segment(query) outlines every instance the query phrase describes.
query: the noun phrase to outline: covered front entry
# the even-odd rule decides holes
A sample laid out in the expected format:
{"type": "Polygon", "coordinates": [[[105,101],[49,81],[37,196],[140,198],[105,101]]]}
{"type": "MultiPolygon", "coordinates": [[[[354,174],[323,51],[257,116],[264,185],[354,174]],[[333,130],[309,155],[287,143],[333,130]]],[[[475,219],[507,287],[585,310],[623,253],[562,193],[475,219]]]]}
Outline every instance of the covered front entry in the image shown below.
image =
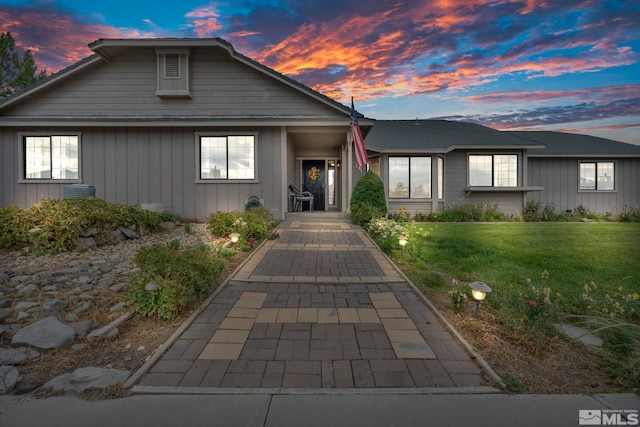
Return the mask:
{"type": "MultiPolygon", "coordinates": [[[[287,188],[291,186],[300,191],[312,193],[314,201],[313,212],[340,212],[345,213],[348,206],[348,195],[347,166],[350,152],[347,142],[348,127],[337,127],[333,128],[288,128],[287,161],[287,188]]],[[[305,201],[302,205],[302,212],[311,211],[305,201]]]]}

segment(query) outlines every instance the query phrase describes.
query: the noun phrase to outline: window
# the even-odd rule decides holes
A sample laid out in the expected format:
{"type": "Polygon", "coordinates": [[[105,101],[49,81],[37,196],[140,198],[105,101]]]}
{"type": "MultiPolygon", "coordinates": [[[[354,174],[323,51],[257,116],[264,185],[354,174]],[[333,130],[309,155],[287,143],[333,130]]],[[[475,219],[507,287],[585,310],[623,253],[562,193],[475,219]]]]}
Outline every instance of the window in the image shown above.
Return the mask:
{"type": "Polygon", "coordinates": [[[517,187],[518,183],[518,155],[469,155],[468,161],[469,163],[469,186],[488,187],[517,187]]]}
{"type": "Polygon", "coordinates": [[[389,157],[389,198],[431,198],[431,157],[389,157]]]}
{"type": "Polygon", "coordinates": [[[615,188],[614,182],[615,178],[614,174],[615,170],[615,166],[614,162],[581,162],[579,170],[580,170],[580,190],[613,191],[615,188]]]}
{"type": "Polygon", "coordinates": [[[251,135],[241,135],[237,136],[202,136],[199,138],[200,166],[200,179],[225,180],[250,180],[255,179],[255,136],[251,135]]]}
{"type": "Polygon", "coordinates": [[[25,136],[23,148],[24,168],[24,179],[67,180],[75,180],[79,179],[79,139],[77,135],[69,135],[65,136],[25,136]]]}

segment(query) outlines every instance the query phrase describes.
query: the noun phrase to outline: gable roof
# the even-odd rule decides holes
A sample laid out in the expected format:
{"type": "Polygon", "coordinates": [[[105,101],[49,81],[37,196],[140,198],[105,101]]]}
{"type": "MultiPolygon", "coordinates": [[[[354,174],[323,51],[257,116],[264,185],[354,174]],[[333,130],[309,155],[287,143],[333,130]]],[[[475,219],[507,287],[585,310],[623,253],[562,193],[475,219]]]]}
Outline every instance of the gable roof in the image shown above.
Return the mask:
{"type": "MultiPolygon", "coordinates": [[[[352,113],[349,107],[340,103],[314,90],[309,87],[286,76],[237,52],[230,43],[220,38],[152,38],[147,39],[99,39],[89,44],[90,49],[96,53],[56,73],[51,75],[32,86],[22,90],[0,101],[0,110],[9,106],[20,102],[48,87],[55,85],[63,81],[89,66],[103,61],[110,62],[112,57],[125,49],[133,47],[174,48],[201,47],[218,47],[226,50],[233,59],[250,67],[336,110],[348,116],[352,113]]],[[[358,113],[358,117],[367,120],[362,114],[358,113]]]]}
{"type": "Polygon", "coordinates": [[[560,157],[621,157],[630,156],[635,157],[640,156],[640,146],[617,141],[588,135],[577,134],[548,131],[509,131],[508,133],[536,142],[544,144],[544,147],[536,148],[529,151],[528,155],[535,157],[545,157],[549,156],[560,157]]]}
{"type": "Polygon", "coordinates": [[[505,132],[498,131],[478,124],[443,120],[376,120],[373,127],[365,139],[366,148],[373,151],[399,153],[410,152],[433,153],[445,153],[457,149],[522,149],[540,147],[540,143],[505,132]]]}

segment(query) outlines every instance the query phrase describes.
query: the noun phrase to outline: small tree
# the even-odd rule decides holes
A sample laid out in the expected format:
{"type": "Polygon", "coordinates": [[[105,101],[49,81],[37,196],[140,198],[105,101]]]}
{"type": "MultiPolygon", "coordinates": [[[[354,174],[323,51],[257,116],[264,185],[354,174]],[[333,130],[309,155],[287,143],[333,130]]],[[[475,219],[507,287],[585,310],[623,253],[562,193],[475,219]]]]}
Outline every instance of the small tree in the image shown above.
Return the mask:
{"type": "Polygon", "coordinates": [[[355,187],[350,201],[351,217],[352,221],[358,225],[365,226],[374,218],[384,217],[388,213],[384,190],[384,186],[380,178],[370,169],[366,174],[359,179],[355,187]]]}
{"type": "Polygon", "coordinates": [[[20,89],[30,86],[46,76],[46,71],[37,72],[37,67],[29,50],[25,51],[21,59],[19,54],[16,50],[15,40],[10,32],[0,34],[0,98],[6,97],[14,93],[20,89]]]}

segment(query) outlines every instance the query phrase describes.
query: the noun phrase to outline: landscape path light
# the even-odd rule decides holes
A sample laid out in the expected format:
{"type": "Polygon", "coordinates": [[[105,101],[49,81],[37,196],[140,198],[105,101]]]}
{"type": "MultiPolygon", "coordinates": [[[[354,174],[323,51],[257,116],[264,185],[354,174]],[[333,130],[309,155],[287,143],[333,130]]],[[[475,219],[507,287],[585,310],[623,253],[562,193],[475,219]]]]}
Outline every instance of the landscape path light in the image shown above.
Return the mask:
{"type": "Polygon", "coordinates": [[[234,249],[235,248],[240,236],[240,234],[235,232],[233,233],[231,233],[229,237],[230,237],[231,241],[234,245],[234,249]]]}
{"type": "Polygon", "coordinates": [[[485,299],[487,293],[493,292],[489,286],[484,283],[480,282],[473,282],[468,285],[471,289],[472,295],[475,301],[475,306],[473,315],[474,319],[478,317],[478,312],[480,303],[485,299]]]}
{"type": "Polygon", "coordinates": [[[398,235],[398,241],[402,251],[402,255],[404,255],[404,248],[405,246],[408,242],[408,237],[404,235],[400,235],[399,237],[398,235]]]}

